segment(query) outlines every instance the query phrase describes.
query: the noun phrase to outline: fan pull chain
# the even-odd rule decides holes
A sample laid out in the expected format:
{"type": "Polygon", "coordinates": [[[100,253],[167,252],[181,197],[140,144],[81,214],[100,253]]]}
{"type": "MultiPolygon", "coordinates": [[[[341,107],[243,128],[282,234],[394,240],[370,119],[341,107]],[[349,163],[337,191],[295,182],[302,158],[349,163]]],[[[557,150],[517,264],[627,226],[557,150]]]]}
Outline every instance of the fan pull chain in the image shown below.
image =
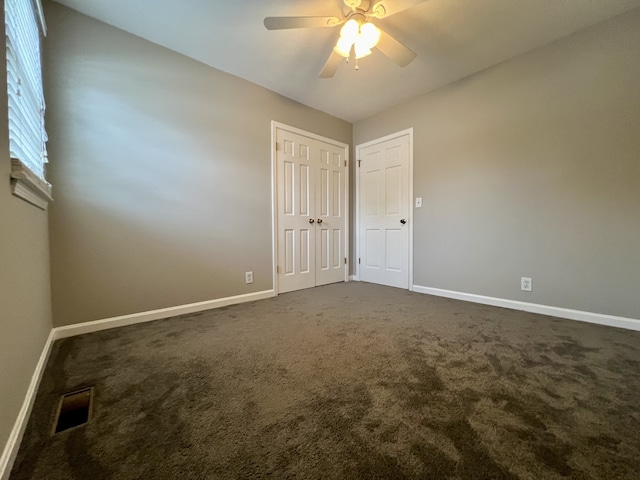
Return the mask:
{"type": "Polygon", "coordinates": [[[358,71],[359,69],[358,59],[356,58],[355,70],[358,71]]]}

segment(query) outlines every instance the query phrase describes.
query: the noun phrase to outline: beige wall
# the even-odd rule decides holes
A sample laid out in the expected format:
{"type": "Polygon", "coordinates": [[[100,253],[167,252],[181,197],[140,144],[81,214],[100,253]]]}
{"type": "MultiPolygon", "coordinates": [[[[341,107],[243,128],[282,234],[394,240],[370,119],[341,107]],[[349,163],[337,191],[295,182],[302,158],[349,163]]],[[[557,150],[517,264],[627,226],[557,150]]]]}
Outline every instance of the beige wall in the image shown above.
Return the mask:
{"type": "MultiPolygon", "coordinates": [[[[52,3],[46,10],[50,28],[45,54],[52,176],[57,194],[50,214],[54,324],[62,325],[263,290],[271,288],[270,120],[277,120],[351,144],[351,125],[52,3]],[[246,287],[243,273],[253,269],[256,283],[246,287]]],[[[415,127],[415,194],[424,198],[424,208],[415,211],[415,283],[419,285],[623,316],[640,317],[640,301],[636,298],[640,279],[639,225],[637,217],[640,143],[632,128],[640,119],[637,85],[640,67],[632,55],[639,45],[639,14],[636,10],[360,122],[352,129],[355,144],[410,127],[415,127]],[[520,276],[533,276],[534,291],[526,294],[518,289],[520,276]]]]}
{"type": "MultiPolygon", "coordinates": [[[[49,254],[47,220],[47,213],[10,194],[10,163],[8,141],[6,75],[5,56],[0,55],[0,165],[0,386],[0,454],[4,449],[25,397],[31,379],[51,328],[51,308],[49,274],[49,254]]],[[[4,40],[4,1],[0,13],[0,35],[4,40]]]]}
{"type": "Polygon", "coordinates": [[[56,4],[49,4],[46,11],[49,28],[45,51],[45,93],[48,103],[49,147],[56,198],[50,217],[54,322],[57,326],[272,289],[271,195],[271,120],[275,120],[351,144],[352,125],[300,104],[56,4]],[[244,284],[244,271],[254,271],[255,284],[244,284]]]}
{"type": "Polygon", "coordinates": [[[640,319],[640,33],[640,9],[524,55],[432,93],[354,124],[354,145],[409,127],[414,127],[414,195],[423,197],[424,208],[415,209],[414,266],[418,285],[640,319]],[[520,276],[533,277],[533,293],[519,291],[520,276]]]}

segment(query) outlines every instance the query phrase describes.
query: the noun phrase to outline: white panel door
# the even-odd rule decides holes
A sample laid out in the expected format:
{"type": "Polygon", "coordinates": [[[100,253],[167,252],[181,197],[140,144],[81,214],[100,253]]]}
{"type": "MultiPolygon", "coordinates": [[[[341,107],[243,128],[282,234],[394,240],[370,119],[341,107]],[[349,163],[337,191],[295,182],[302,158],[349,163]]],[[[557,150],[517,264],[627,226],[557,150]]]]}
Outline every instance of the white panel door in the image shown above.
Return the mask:
{"type": "Polygon", "coordinates": [[[407,134],[361,148],[359,152],[359,271],[360,280],[396,287],[409,288],[409,234],[408,221],[410,208],[409,187],[409,135],[407,134]]]}
{"type": "Polygon", "coordinates": [[[279,129],[277,129],[277,144],[281,147],[276,151],[278,196],[278,271],[279,291],[284,292],[312,287],[316,285],[315,273],[316,269],[315,249],[316,241],[315,212],[315,178],[317,158],[312,159],[312,139],[279,129]]]}
{"type": "Polygon", "coordinates": [[[320,154],[317,179],[316,208],[316,285],[322,285],[344,281],[345,277],[345,269],[346,217],[345,202],[346,188],[345,181],[346,171],[344,153],[344,149],[324,142],[317,142],[320,154]]]}
{"type": "Polygon", "coordinates": [[[314,138],[277,128],[276,133],[277,240],[277,273],[278,289],[280,293],[343,281],[346,275],[346,225],[347,217],[345,148],[314,138]]]}

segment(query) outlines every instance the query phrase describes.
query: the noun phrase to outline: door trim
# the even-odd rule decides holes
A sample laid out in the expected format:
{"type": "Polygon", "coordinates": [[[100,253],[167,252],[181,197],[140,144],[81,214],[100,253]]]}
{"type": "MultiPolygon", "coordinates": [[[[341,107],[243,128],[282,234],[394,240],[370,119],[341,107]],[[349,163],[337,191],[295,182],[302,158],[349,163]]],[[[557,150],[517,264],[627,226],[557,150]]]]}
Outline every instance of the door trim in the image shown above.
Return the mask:
{"type": "Polygon", "coordinates": [[[272,221],[272,278],[274,295],[279,295],[279,290],[277,270],[278,260],[278,233],[277,196],[278,192],[277,187],[277,153],[276,149],[277,129],[285,130],[292,133],[305,136],[310,138],[334,145],[344,150],[344,157],[347,163],[345,170],[345,190],[344,194],[345,208],[345,255],[347,259],[344,269],[344,281],[349,282],[349,272],[350,260],[349,255],[351,250],[349,241],[350,235],[350,225],[349,184],[349,172],[350,168],[349,149],[349,145],[345,143],[291,126],[272,120],[271,123],[271,181],[272,193],[271,197],[272,221]]]}
{"type": "MultiPolygon", "coordinates": [[[[413,273],[413,255],[414,251],[413,242],[414,232],[413,225],[414,214],[413,201],[414,203],[413,191],[413,127],[391,134],[360,144],[355,147],[355,152],[356,162],[359,161],[360,153],[361,149],[380,143],[407,135],[409,136],[409,200],[408,217],[409,234],[408,257],[408,290],[413,291],[414,278],[413,273]]],[[[354,280],[358,281],[360,276],[360,266],[357,260],[360,256],[360,169],[356,163],[355,168],[355,214],[354,239],[356,250],[356,254],[354,260],[354,280]]]]}

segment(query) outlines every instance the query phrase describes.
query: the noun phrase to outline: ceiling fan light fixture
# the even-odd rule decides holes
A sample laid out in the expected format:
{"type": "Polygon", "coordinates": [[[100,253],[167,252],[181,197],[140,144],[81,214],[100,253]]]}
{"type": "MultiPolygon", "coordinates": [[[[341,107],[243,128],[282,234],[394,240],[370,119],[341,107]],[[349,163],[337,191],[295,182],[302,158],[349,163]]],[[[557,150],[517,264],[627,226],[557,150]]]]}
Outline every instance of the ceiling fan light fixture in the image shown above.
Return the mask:
{"type": "Polygon", "coordinates": [[[354,45],[355,55],[355,59],[358,60],[367,56],[371,54],[372,52],[369,46],[365,42],[361,41],[357,41],[354,45]]]}
{"type": "Polygon", "coordinates": [[[343,57],[349,58],[353,42],[343,37],[340,37],[335,47],[334,46],[334,51],[343,57]]]}
{"type": "Polygon", "coordinates": [[[339,16],[310,16],[266,17],[263,24],[269,30],[279,30],[305,28],[316,28],[331,27],[342,25],[340,35],[323,68],[320,73],[320,78],[332,78],[344,58],[348,63],[353,50],[355,61],[355,70],[359,69],[358,60],[371,54],[374,47],[401,67],[405,67],[415,59],[417,54],[387,33],[368,21],[387,17],[408,9],[414,5],[428,1],[426,0],[393,0],[393,4],[388,0],[341,0],[344,5],[339,16]]]}
{"type": "Polygon", "coordinates": [[[341,39],[343,38],[353,43],[358,39],[360,27],[358,22],[354,19],[350,19],[345,23],[340,32],[341,39]]]}
{"type": "Polygon", "coordinates": [[[369,49],[374,47],[378,44],[381,35],[380,30],[373,24],[368,22],[360,27],[360,33],[359,37],[358,42],[362,41],[367,45],[369,49]]]}

